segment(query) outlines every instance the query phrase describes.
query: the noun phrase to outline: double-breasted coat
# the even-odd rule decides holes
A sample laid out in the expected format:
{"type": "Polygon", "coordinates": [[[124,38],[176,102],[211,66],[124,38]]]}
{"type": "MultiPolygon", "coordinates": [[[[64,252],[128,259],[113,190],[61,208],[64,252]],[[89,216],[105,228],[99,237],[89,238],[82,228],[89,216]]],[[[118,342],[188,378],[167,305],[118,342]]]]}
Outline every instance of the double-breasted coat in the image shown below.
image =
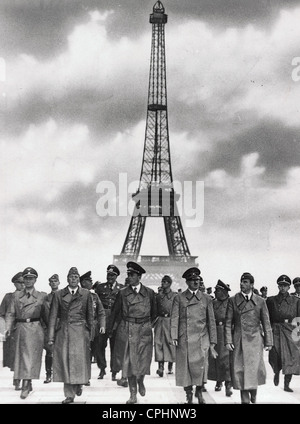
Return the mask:
{"type": "Polygon", "coordinates": [[[156,306],[155,293],[152,289],[141,284],[140,290],[136,295],[130,285],[119,291],[112,311],[109,332],[110,334],[117,324],[115,348],[114,352],[116,356],[115,361],[121,368],[123,377],[150,375],[150,368],[153,351],[153,337],[152,324],[157,317],[156,306]]]}
{"type": "Polygon", "coordinates": [[[44,332],[42,322],[47,322],[47,317],[45,311],[45,299],[47,294],[34,289],[28,298],[26,294],[25,289],[15,292],[10,303],[6,317],[6,322],[7,328],[11,333],[15,343],[14,370],[14,379],[39,379],[40,374],[44,341],[44,332]],[[35,319],[30,323],[23,320],[35,319]]]}
{"type": "Polygon", "coordinates": [[[89,380],[91,371],[90,350],[90,343],[93,325],[93,304],[92,297],[89,290],[79,287],[76,293],[72,295],[67,287],[55,292],[51,305],[49,319],[48,340],[54,342],[53,351],[53,381],[58,382],[63,382],[69,384],[86,384],[89,380]],[[56,324],[59,317],[59,322],[58,327],[56,324]]]}
{"type": "Polygon", "coordinates": [[[234,343],[234,350],[230,354],[231,378],[233,389],[248,390],[256,389],[258,385],[265,384],[266,378],[266,372],[263,355],[263,350],[264,346],[273,346],[273,339],[268,310],[264,299],[253,293],[251,298],[248,302],[240,292],[234,296],[229,298],[226,314],[225,323],[225,344],[234,343]]]}
{"type": "Polygon", "coordinates": [[[217,299],[213,299],[213,306],[216,323],[217,333],[217,345],[214,347],[218,354],[217,358],[213,358],[211,354],[209,354],[209,358],[208,377],[209,380],[222,382],[231,380],[230,371],[230,367],[229,352],[226,348],[224,338],[225,319],[228,301],[229,297],[221,301],[217,299]]]}
{"type": "MultiPolygon", "coordinates": [[[[3,367],[9,367],[11,371],[13,369],[15,344],[12,335],[5,338],[7,339],[3,342],[3,367]]],[[[13,293],[6,293],[1,303],[0,308],[0,317],[4,320],[13,295],[13,293]]]]}
{"type": "Polygon", "coordinates": [[[158,316],[154,328],[154,342],[155,362],[175,362],[175,347],[172,343],[171,334],[171,311],[173,300],[177,294],[171,290],[167,293],[161,292],[156,295],[157,311],[158,316]]]}
{"type": "Polygon", "coordinates": [[[215,320],[211,297],[199,290],[194,296],[189,289],[175,296],[173,303],[171,313],[171,336],[172,340],[178,340],[178,344],[176,348],[176,368],[175,377],[177,386],[186,387],[192,385],[200,386],[207,381],[208,361],[208,353],[210,344],[217,344],[217,336],[215,320]]]}
{"type": "Polygon", "coordinates": [[[267,301],[266,301],[269,312],[274,341],[274,345],[271,351],[269,351],[269,362],[274,372],[277,373],[282,369],[282,374],[289,374],[300,375],[300,367],[299,344],[298,338],[294,339],[293,336],[293,332],[295,328],[292,323],[293,319],[300,316],[300,300],[295,296],[287,294],[283,296],[279,293],[278,295],[268,297],[267,301]]]}

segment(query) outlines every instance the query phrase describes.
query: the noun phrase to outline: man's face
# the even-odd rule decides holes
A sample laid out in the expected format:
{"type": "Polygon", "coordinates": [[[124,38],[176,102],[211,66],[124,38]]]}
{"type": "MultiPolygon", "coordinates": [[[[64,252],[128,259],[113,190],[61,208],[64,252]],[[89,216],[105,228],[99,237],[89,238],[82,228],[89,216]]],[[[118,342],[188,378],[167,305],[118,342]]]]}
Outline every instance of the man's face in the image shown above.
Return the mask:
{"type": "Polygon", "coordinates": [[[27,276],[23,277],[23,279],[25,287],[25,288],[29,289],[33,288],[36,281],[36,277],[32,276],[27,276]]]}
{"type": "Polygon", "coordinates": [[[300,293],[300,284],[296,284],[295,287],[295,289],[296,293],[300,293]]]}
{"type": "Polygon", "coordinates": [[[170,288],[171,284],[170,282],[166,280],[162,280],[161,283],[161,288],[164,290],[166,290],[170,288]]]}
{"type": "Polygon", "coordinates": [[[114,284],[117,278],[117,275],[114,273],[108,272],[107,275],[107,282],[110,284],[114,284]]]}
{"type": "Polygon", "coordinates": [[[262,296],[267,296],[267,290],[262,290],[262,296]]]}
{"type": "Polygon", "coordinates": [[[17,280],[14,284],[17,291],[21,291],[24,287],[24,285],[23,278],[21,278],[17,280]]]}
{"type": "Polygon", "coordinates": [[[91,279],[86,279],[82,281],[81,284],[82,287],[87,289],[90,290],[91,290],[93,283],[91,279]]]}
{"type": "Polygon", "coordinates": [[[53,291],[57,290],[60,283],[58,279],[54,278],[52,278],[51,280],[50,278],[49,284],[52,290],[53,291]]]}
{"type": "Polygon", "coordinates": [[[246,294],[250,293],[252,285],[250,279],[243,279],[240,283],[240,287],[242,292],[246,294]]]}
{"type": "Polygon", "coordinates": [[[278,288],[280,293],[284,294],[288,292],[290,287],[289,284],[281,283],[279,285],[278,283],[278,288]]]}
{"type": "Polygon", "coordinates": [[[217,300],[222,300],[226,298],[227,296],[226,290],[224,290],[220,288],[216,288],[214,292],[215,296],[217,300]]]}
{"type": "Polygon", "coordinates": [[[80,279],[78,274],[70,274],[67,278],[68,283],[71,288],[76,288],[78,286],[80,279]]]}
{"type": "Polygon", "coordinates": [[[130,271],[130,272],[127,273],[128,278],[129,280],[129,284],[132,286],[137,286],[139,284],[141,276],[135,272],[130,271]]]}
{"type": "Polygon", "coordinates": [[[200,281],[199,279],[188,279],[190,280],[186,280],[186,284],[187,284],[189,289],[193,291],[195,291],[199,289],[200,281]]]}

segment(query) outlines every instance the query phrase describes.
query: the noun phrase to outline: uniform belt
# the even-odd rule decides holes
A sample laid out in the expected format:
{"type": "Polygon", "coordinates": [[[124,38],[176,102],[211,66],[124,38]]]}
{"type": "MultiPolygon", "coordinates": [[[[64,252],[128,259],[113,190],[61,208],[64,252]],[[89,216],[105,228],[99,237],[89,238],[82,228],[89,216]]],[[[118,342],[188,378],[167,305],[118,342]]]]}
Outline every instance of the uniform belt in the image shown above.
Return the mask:
{"type": "Polygon", "coordinates": [[[170,314],[168,313],[164,313],[166,314],[160,314],[160,317],[170,317],[170,314]]]}
{"type": "Polygon", "coordinates": [[[26,319],[16,319],[16,322],[27,322],[25,323],[40,321],[40,318],[28,318],[26,319]]]}
{"type": "Polygon", "coordinates": [[[282,319],[284,320],[273,322],[276,323],[292,323],[292,320],[290,319],[282,319]]]}
{"type": "Polygon", "coordinates": [[[224,324],[224,322],[222,321],[216,321],[216,325],[219,326],[225,325],[224,324]]]}
{"type": "Polygon", "coordinates": [[[131,317],[124,317],[124,320],[129,322],[138,323],[143,323],[148,322],[150,321],[150,317],[135,318],[131,317]]]}

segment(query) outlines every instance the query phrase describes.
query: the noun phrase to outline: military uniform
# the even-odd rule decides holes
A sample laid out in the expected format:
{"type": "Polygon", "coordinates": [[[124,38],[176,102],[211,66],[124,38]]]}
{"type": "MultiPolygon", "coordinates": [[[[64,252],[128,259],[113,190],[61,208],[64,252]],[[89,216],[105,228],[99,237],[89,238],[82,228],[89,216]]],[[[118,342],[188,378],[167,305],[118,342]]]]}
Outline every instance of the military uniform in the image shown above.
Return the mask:
{"type": "MultiPolygon", "coordinates": [[[[297,277],[293,279],[293,284],[295,289],[298,288],[299,288],[300,284],[300,277],[297,277]]],[[[290,294],[292,296],[294,296],[300,299],[300,293],[296,291],[290,294]]]]}
{"type": "MultiPolygon", "coordinates": [[[[274,384],[278,386],[279,380],[279,375],[280,369],[285,376],[284,379],[284,387],[285,391],[293,391],[289,388],[289,384],[293,375],[300,375],[300,369],[299,344],[293,338],[293,333],[294,327],[292,323],[293,319],[300,316],[300,301],[297,297],[289,295],[288,291],[284,294],[280,292],[278,295],[268,297],[266,302],[268,307],[273,334],[274,341],[274,345],[272,349],[269,353],[269,362],[274,372],[274,384]]],[[[278,278],[277,282],[278,284],[283,283],[290,285],[291,281],[288,276],[283,275],[278,278]]]]}
{"type": "MultiPolygon", "coordinates": [[[[109,338],[107,331],[103,334],[99,334],[95,341],[96,361],[98,366],[101,371],[100,376],[105,374],[105,370],[107,366],[105,351],[109,340],[110,348],[110,367],[114,380],[115,375],[118,371],[114,365],[113,356],[114,355],[115,335],[116,333],[114,328],[109,338]]],[[[116,300],[116,298],[120,290],[125,287],[124,285],[119,283],[116,281],[112,286],[108,283],[101,283],[96,286],[95,291],[103,305],[105,311],[106,321],[106,328],[110,328],[111,312],[113,306],[116,300]]],[[[107,268],[107,272],[117,273],[115,275],[121,275],[117,267],[113,265],[109,265],[107,268]]]]}

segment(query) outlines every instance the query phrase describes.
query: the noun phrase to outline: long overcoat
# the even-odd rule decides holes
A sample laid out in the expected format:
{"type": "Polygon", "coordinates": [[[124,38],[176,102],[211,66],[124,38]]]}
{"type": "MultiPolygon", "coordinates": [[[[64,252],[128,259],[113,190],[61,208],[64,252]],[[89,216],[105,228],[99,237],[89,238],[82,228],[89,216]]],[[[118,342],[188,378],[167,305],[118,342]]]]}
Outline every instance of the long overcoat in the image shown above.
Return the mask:
{"type": "Polygon", "coordinates": [[[263,355],[263,350],[264,346],[273,346],[273,338],[268,311],[265,300],[258,295],[253,293],[251,298],[248,302],[240,292],[234,296],[229,298],[226,314],[225,323],[225,344],[234,343],[234,351],[230,353],[231,377],[233,388],[240,390],[247,390],[256,389],[258,385],[266,384],[266,372],[263,355]]]}
{"type": "Polygon", "coordinates": [[[49,320],[48,337],[49,341],[54,341],[53,356],[53,381],[58,382],[63,382],[69,384],[86,384],[89,380],[91,371],[90,348],[91,333],[93,328],[93,304],[92,297],[89,290],[79,287],[76,294],[72,295],[67,286],[65,288],[54,293],[54,296],[51,304],[49,320]],[[59,326],[55,325],[59,317],[59,326]]]}
{"type": "Polygon", "coordinates": [[[202,385],[207,381],[208,361],[208,353],[210,344],[217,344],[217,337],[215,320],[211,297],[199,290],[194,296],[188,289],[174,297],[171,315],[171,338],[178,340],[178,345],[176,348],[176,371],[175,373],[176,385],[184,387],[192,385],[202,385]]]}
{"type": "Polygon", "coordinates": [[[172,343],[171,336],[171,320],[170,315],[173,301],[177,293],[170,290],[168,293],[161,292],[156,295],[157,311],[158,317],[154,327],[154,342],[155,362],[175,362],[175,347],[172,343]]]}
{"type": "Polygon", "coordinates": [[[42,322],[47,320],[45,312],[45,299],[47,294],[33,289],[32,293],[29,298],[26,295],[25,289],[15,292],[6,315],[6,321],[7,329],[10,330],[15,342],[14,373],[14,379],[39,379],[41,367],[44,339],[44,331],[42,326],[42,322]],[[32,322],[18,322],[17,319],[32,319],[35,318],[40,320],[32,322]]]}
{"type": "Polygon", "coordinates": [[[280,293],[279,295],[268,297],[266,302],[269,312],[274,341],[274,345],[271,351],[269,351],[269,362],[274,372],[277,373],[282,369],[282,374],[289,374],[300,375],[300,366],[299,345],[298,336],[294,341],[293,334],[295,327],[292,323],[293,319],[300,316],[300,300],[296,296],[287,294],[284,298],[280,293]]]}
{"type": "Polygon", "coordinates": [[[141,285],[139,293],[135,294],[131,286],[127,286],[119,291],[111,314],[110,326],[108,330],[110,334],[117,324],[116,337],[116,343],[114,351],[115,356],[114,361],[122,370],[122,377],[150,375],[150,368],[153,351],[153,337],[152,324],[157,315],[156,308],[155,293],[151,288],[141,285]]]}
{"type": "MultiPolygon", "coordinates": [[[[15,345],[14,340],[12,336],[7,336],[5,341],[3,341],[3,367],[9,367],[13,372],[14,362],[14,357],[15,345]]],[[[1,303],[0,308],[0,317],[4,320],[13,295],[13,293],[6,293],[1,303]]]]}
{"type": "Polygon", "coordinates": [[[229,297],[221,301],[217,299],[213,299],[213,305],[216,323],[217,329],[217,345],[214,347],[218,354],[217,358],[213,358],[211,354],[209,354],[209,358],[208,377],[209,380],[222,382],[231,380],[230,371],[230,363],[229,352],[226,348],[224,338],[225,318],[228,301],[229,297]]]}

